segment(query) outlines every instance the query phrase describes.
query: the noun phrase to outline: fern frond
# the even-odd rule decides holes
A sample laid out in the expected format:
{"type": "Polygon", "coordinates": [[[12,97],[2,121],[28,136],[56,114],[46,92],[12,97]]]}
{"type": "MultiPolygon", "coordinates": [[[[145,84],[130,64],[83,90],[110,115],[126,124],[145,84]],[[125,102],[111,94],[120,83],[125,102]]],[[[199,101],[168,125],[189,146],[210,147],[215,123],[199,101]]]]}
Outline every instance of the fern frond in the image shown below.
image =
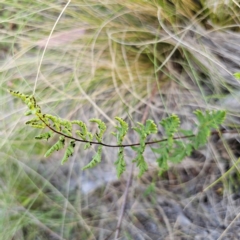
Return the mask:
{"type": "MultiPolygon", "coordinates": [[[[120,126],[115,126],[115,127],[117,131],[112,133],[117,139],[117,144],[122,146],[123,140],[128,131],[128,125],[123,119],[119,117],[115,117],[115,118],[118,122],[120,126]]],[[[114,164],[116,165],[117,173],[118,179],[126,169],[126,163],[124,159],[124,148],[122,147],[120,147],[118,151],[118,156],[117,160],[114,164]]]]}
{"type": "Polygon", "coordinates": [[[94,155],[92,160],[84,167],[81,169],[84,170],[90,168],[92,168],[99,164],[101,161],[102,150],[102,146],[99,146],[95,155],[94,155]]]}
{"type": "Polygon", "coordinates": [[[171,115],[171,116],[167,118],[162,120],[160,123],[163,127],[165,131],[167,137],[173,137],[174,133],[177,132],[178,129],[180,125],[180,120],[178,116],[174,114],[171,115]]]}
{"type": "Polygon", "coordinates": [[[30,125],[28,124],[37,123],[42,123],[42,121],[37,117],[34,118],[26,122],[25,124],[30,125]]]}
{"type": "Polygon", "coordinates": [[[220,126],[224,121],[226,117],[226,111],[211,111],[210,113],[210,117],[212,120],[211,127],[217,129],[219,128],[219,124],[220,126]]]}
{"type": "Polygon", "coordinates": [[[128,125],[123,119],[119,117],[115,117],[115,119],[119,122],[120,126],[115,126],[115,127],[117,130],[117,132],[113,132],[112,134],[117,138],[117,141],[118,145],[122,145],[123,139],[126,135],[128,131],[128,125]]]}
{"type": "Polygon", "coordinates": [[[70,129],[64,128],[62,129],[62,133],[63,133],[68,136],[72,136],[72,131],[71,133],[70,129]]]}
{"type": "Polygon", "coordinates": [[[28,125],[34,128],[40,129],[44,129],[45,127],[45,125],[43,124],[38,124],[32,123],[34,124],[30,124],[28,125]]]}
{"type": "Polygon", "coordinates": [[[30,110],[28,110],[23,114],[26,116],[32,115],[34,113],[30,110]]]}
{"type": "Polygon", "coordinates": [[[140,135],[144,135],[145,134],[146,135],[144,131],[143,132],[144,126],[142,123],[137,122],[138,127],[133,127],[131,128],[135,131],[140,135]]]}
{"type": "Polygon", "coordinates": [[[47,121],[51,120],[53,124],[53,126],[57,131],[61,131],[61,125],[59,119],[59,118],[49,114],[44,114],[44,119],[48,120],[47,121]]]}
{"type": "Polygon", "coordinates": [[[58,141],[46,152],[44,156],[47,157],[51,155],[54,151],[57,151],[63,148],[64,147],[65,139],[63,136],[60,136],[58,141]]]}
{"type": "Polygon", "coordinates": [[[25,102],[26,98],[30,97],[28,96],[30,95],[26,95],[22,93],[21,93],[18,91],[8,90],[9,93],[14,96],[19,98],[25,102]]]}
{"type": "Polygon", "coordinates": [[[182,161],[185,157],[190,155],[192,151],[192,144],[187,144],[181,141],[174,141],[175,146],[170,154],[169,162],[170,161],[174,163],[178,163],[182,161]]]}
{"type": "Polygon", "coordinates": [[[17,91],[8,90],[10,94],[19,98],[28,106],[29,110],[27,113],[28,115],[33,114],[40,114],[41,112],[41,111],[40,107],[36,104],[36,100],[35,100],[34,96],[30,95],[26,95],[17,91]]]}
{"type": "MultiPolygon", "coordinates": [[[[195,110],[195,114],[198,121],[198,129],[197,134],[194,135],[192,131],[179,129],[180,124],[180,120],[177,115],[174,114],[160,122],[167,138],[160,141],[158,148],[152,148],[152,151],[160,155],[157,159],[158,164],[160,168],[160,174],[168,169],[168,161],[176,163],[180,162],[187,156],[189,156],[194,148],[196,149],[207,142],[207,140],[210,135],[213,128],[217,129],[221,123],[225,120],[226,111],[211,111],[207,110],[204,114],[201,110],[195,110]],[[183,141],[178,141],[179,137],[174,137],[175,133],[180,133],[184,137],[183,141]]],[[[27,125],[36,128],[44,128],[48,127],[51,131],[36,136],[35,139],[49,139],[55,133],[60,135],[59,140],[46,152],[45,157],[50,156],[53,152],[64,148],[65,138],[75,139],[76,140],[71,140],[64,154],[61,164],[67,161],[69,157],[74,153],[75,141],[85,140],[86,142],[84,149],[90,148],[91,144],[97,144],[91,140],[93,140],[93,134],[87,130],[86,124],[79,120],[70,121],[48,114],[42,114],[40,106],[38,106],[35,98],[31,95],[26,95],[16,91],[9,90],[10,94],[19,98],[27,105],[29,110],[24,115],[29,115],[34,114],[36,117],[26,122],[27,125]],[[73,138],[72,127],[74,123],[79,126],[81,130],[76,130],[76,133],[82,140],[73,138]]],[[[147,120],[145,124],[137,123],[133,129],[139,136],[139,143],[130,145],[123,145],[123,140],[128,131],[128,125],[121,117],[116,117],[115,119],[119,124],[115,127],[116,131],[112,133],[116,138],[119,149],[117,161],[115,162],[118,177],[120,177],[126,169],[126,163],[124,159],[124,147],[131,146],[136,153],[136,156],[133,160],[139,169],[139,175],[141,176],[148,168],[143,156],[147,141],[147,137],[151,134],[157,133],[157,126],[153,120],[147,120]]],[[[102,142],[106,127],[105,123],[99,119],[94,118],[89,121],[98,124],[98,131],[94,134],[99,146],[98,145],[97,151],[90,162],[83,169],[91,168],[101,162],[101,158],[103,145],[110,147],[116,147],[116,145],[112,146],[102,142]]],[[[148,142],[148,144],[156,143],[156,141],[148,142]]],[[[239,72],[234,76],[239,78],[239,72]]]]}
{"type": "MultiPolygon", "coordinates": [[[[72,124],[75,124],[79,126],[81,130],[77,130],[76,133],[82,140],[87,141],[91,141],[93,140],[93,136],[92,133],[88,132],[88,130],[86,124],[84,122],[77,120],[71,121],[72,124]]],[[[91,144],[90,143],[86,143],[84,147],[84,150],[90,148],[91,144]]]]}
{"type": "Polygon", "coordinates": [[[147,120],[145,125],[142,125],[144,124],[138,122],[138,127],[135,127],[132,129],[138,133],[140,138],[139,143],[140,141],[140,145],[139,147],[133,146],[132,149],[137,152],[137,155],[133,162],[136,162],[140,172],[139,175],[141,176],[147,169],[147,165],[144,159],[143,154],[145,150],[146,145],[145,143],[148,136],[149,135],[157,132],[157,128],[156,125],[153,120],[147,120]]]}
{"type": "Polygon", "coordinates": [[[169,160],[169,155],[168,142],[160,142],[158,148],[152,148],[151,150],[156,153],[160,155],[157,159],[156,161],[157,161],[159,167],[161,172],[167,171],[168,167],[167,161],[169,160]]]}
{"type": "MultiPolygon", "coordinates": [[[[159,154],[160,156],[157,160],[160,170],[159,174],[161,175],[162,173],[168,169],[168,161],[176,162],[180,162],[186,155],[186,150],[185,146],[183,142],[174,140],[174,134],[182,130],[179,130],[180,123],[180,119],[174,114],[171,115],[171,116],[167,118],[162,120],[160,123],[163,127],[166,135],[167,137],[167,141],[165,142],[161,142],[159,143],[159,147],[157,149],[153,148],[152,147],[152,151],[159,154]]],[[[189,133],[187,130],[185,133],[189,133]]]]}
{"type": "Polygon", "coordinates": [[[71,121],[72,124],[75,124],[79,126],[81,130],[82,131],[77,130],[76,132],[81,139],[86,140],[87,138],[88,131],[85,123],[81,121],[77,120],[71,121]]]}
{"type": "Polygon", "coordinates": [[[117,173],[118,178],[120,178],[120,177],[126,169],[126,163],[124,159],[124,153],[123,155],[124,149],[125,148],[121,147],[120,148],[118,152],[118,157],[117,162],[116,160],[114,164],[116,165],[117,173]]]}
{"type": "Polygon", "coordinates": [[[195,149],[197,149],[201,146],[205,144],[207,142],[209,135],[210,137],[210,132],[209,128],[205,127],[201,127],[201,131],[200,129],[193,140],[194,141],[193,144],[195,149]]]}
{"type": "Polygon", "coordinates": [[[138,176],[140,177],[148,170],[148,166],[144,159],[143,155],[141,154],[140,154],[132,161],[135,162],[136,162],[138,169],[139,167],[139,172],[138,176]]]}
{"type": "Polygon", "coordinates": [[[70,141],[70,143],[65,152],[63,157],[61,161],[61,165],[62,165],[66,162],[68,161],[69,157],[73,155],[74,151],[75,143],[75,141],[70,141]]]}
{"type": "Polygon", "coordinates": [[[43,133],[37,136],[35,136],[35,139],[42,140],[42,139],[46,139],[47,140],[53,136],[53,132],[52,131],[48,131],[50,132],[43,133]]]}
{"type": "Polygon", "coordinates": [[[60,123],[62,127],[63,126],[62,132],[69,136],[72,136],[72,124],[71,122],[66,120],[60,119],[60,123]]]}
{"type": "Polygon", "coordinates": [[[226,113],[226,111],[220,110],[215,111],[211,111],[207,110],[204,115],[203,112],[199,110],[196,110],[194,113],[196,116],[199,122],[199,125],[206,126],[208,128],[218,128],[219,125],[222,124],[225,119],[226,113]]]}
{"type": "Polygon", "coordinates": [[[196,110],[194,113],[196,116],[199,123],[198,126],[198,131],[194,139],[193,140],[193,145],[195,149],[196,149],[203,145],[207,142],[208,137],[210,136],[211,130],[213,128],[218,128],[219,125],[223,122],[225,118],[226,112],[221,110],[215,111],[209,111],[207,110],[204,115],[203,112],[199,110],[196,110]]]}
{"type": "Polygon", "coordinates": [[[98,142],[102,142],[103,135],[106,130],[106,126],[104,122],[99,119],[93,118],[88,121],[96,123],[98,124],[99,132],[95,134],[95,136],[98,142]]]}
{"type": "Polygon", "coordinates": [[[158,131],[157,126],[154,122],[154,121],[149,119],[146,121],[146,125],[144,130],[148,136],[149,135],[155,133],[159,132],[158,131]]]}
{"type": "Polygon", "coordinates": [[[42,129],[46,127],[46,125],[38,118],[34,118],[30,120],[25,123],[25,124],[30,126],[34,128],[41,128],[42,129]]]}
{"type": "Polygon", "coordinates": [[[179,132],[183,134],[185,137],[192,136],[194,135],[193,131],[191,130],[179,129],[179,132]]]}

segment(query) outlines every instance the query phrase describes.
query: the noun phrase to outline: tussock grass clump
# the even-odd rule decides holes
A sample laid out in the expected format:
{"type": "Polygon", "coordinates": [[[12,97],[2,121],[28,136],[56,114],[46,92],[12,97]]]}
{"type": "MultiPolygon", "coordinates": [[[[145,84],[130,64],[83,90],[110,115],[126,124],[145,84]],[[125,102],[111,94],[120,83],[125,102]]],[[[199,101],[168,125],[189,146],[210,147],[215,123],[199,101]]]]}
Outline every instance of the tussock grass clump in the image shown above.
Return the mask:
{"type": "MultiPolygon", "coordinates": [[[[106,185],[106,191],[102,190],[98,197],[112,199],[111,204],[118,201],[119,195],[112,194],[111,187],[107,183],[115,178],[115,168],[109,168],[116,154],[115,150],[103,152],[103,164],[95,170],[82,173],[79,169],[85,165],[91,156],[76,147],[76,153],[68,165],[60,168],[58,153],[47,161],[41,157],[50,145],[33,142],[36,131],[21,126],[26,119],[20,113],[26,110],[19,102],[12,99],[7,92],[9,88],[29,94],[35,94],[44,110],[62,118],[86,120],[92,118],[99,118],[108,123],[108,134],[114,130],[113,117],[120,116],[131,125],[148,117],[157,122],[173,113],[179,115],[183,126],[192,129],[195,119],[192,113],[197,107],[203,110],[227,108],[229,113],[224,127],[236,129],[239,123],[239,83],[231,74],[239,71],[240,54],[239,43],[239,5],[237,1],[194,0],[124,1],[89,1],[73,0],[68,2],[54,1],[17,1],[9,0],[0,4],[0,40],[1,124],[0,160],[1,168],[1,196],[0,204],[3,208],[0,219],[4,234],[1,239],[33,239],[40,235],[44,239],[87,239],[110,234],[116,225],[111,224],[104,230],[104,222],[108,217],[102,209],[100,213],[94,210],[97,201],[88,202],[87,193],[98,186],[106,185]],[[93,223],[98,215],[99,225],[93,223]],[[92,208],[91,214],[86,210],[92,208]],[[26,228],[31,221],[31,227],[26,228]]],[[[231,148],[231,140],[236,135],[231,135],[221,141],[221,155],[214,144],[209,144],[207,148],[200,151],[211,163],[215,162],[217,170],[207,172],[211,181],[206,181],[209,186],[235,164],[237,155],[231,148]],[[226,159],[229,164],[225,170],[226,159]]],[[[229,215],[219,217],[225,224],[223,229],[219,228],[217,237],[226,234],[238,213],[229,211],[229,215]]],[[[155,211],[151,216],[163,216],[168,232],[162,234],[172,236],[175,224],[169,220],[171,213],[165,214],[159,209],[158,215],[155,211]]],[[[167,173],[176,178],[187,177],[188,168],[183,164],[176,169],[177,174],[167,173]]],[[[145,211],[140,199],[130,194],[131,201],[145,211]]],[[[147,152],[147,162],[154,162],[155,156],[147,152]]],[[[133,214],[127,222],[139,226],[133,214]]],[[[222,188],[222,197],[230,201],[231,196],[225,193],[225,188],[222,188]]],[[[133,133],[128,139],[129,143],[136,139],[133,133]]],[[[228,178],[222,180],[224,187],[228,186],[228,178]]],[[[133,159],[132,152],[127,152],[127,158],[133,159]]],[[[127,229],[120,234],[128,236],[129,232],[127,229]]],[[[205,237],[206,232],[200,231],[199,235],[205,237]]],[[[120,207],[115,204],[114,214],[120,207]]],[[[188,189],[189,185],[183,185],[183,189],[188,189]]],[[[208,216],[209,222],[216,221],[208,216]]],[[[212,209],[217,205],[207,206],[212,209]]],[[[146,232],[146,240],[148,230],[140,229],[146,232]]],[[[168,188],[166,194],[172,192],[168,188]]],[[[201,191],[201,186],[195,189],[201,191]]],[[[193,169],[200,167],[196,164],[193,169]]]]}

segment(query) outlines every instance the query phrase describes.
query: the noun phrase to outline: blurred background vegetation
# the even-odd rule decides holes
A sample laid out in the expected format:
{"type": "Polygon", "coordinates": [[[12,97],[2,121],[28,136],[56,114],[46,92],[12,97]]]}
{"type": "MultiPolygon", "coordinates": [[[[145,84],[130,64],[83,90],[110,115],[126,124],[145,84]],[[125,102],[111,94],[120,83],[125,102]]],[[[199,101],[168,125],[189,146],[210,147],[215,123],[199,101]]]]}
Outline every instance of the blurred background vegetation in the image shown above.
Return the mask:
{"type": "MultiPolygon", "coordinates": [[[[15,239],[106,239],[113,232],[115,228],[128,173],[118,180],[114,166],[116,151],[111,149],[105,149],[102,162],[97,168],[82,172],[80,168],[88,163],[93,152],[84,153],[81,145],[77,145],[77,152],[66,165],[60,166],[61,153],[56,153],[48,159],[42,157],[52,142],[38,142],[33,138],[40,132],[24,126],[27,119],[23,114],[26,108],[22,103],[8,94],[7,89],[18,90],[26,94],[34,93],[43,111],[69,119],[80,119],[86,122],[93,117],[101,118],[108,125],[109,137],[105,137],[105,142],[111,141],[110,134],[114,126],[114,116],[120,116],[132,124],[148,117],[158,122],[172,112],[180,116],[183,126],[191,128],[195,121],[192,111],[196,109],[228,109],[228,117],[223,127],[227,129],[239,129],[239,112],[240,84],[231,74],[239,72],[240,62],[240,4],[238,0],[156,0],[114,1],[94,0],[89,1],[75,0],[69,1],[47,0],[36,1],[24,0],[2,0],[0,4],[0,62],[1,122],[0,127],[1,137],[0,148],[0,240],[15,239]]],[[[205,147],[178,166],[174,166],[161,178],[156,175],[155,156],[149,153],[146,157],[151,166],[149,172],[141,179],[135,178],[129,192],[129,198],[120,239],[198,239],[239,239],[237,228],[240,224],[238,218],[239,212],[239,174],[236,160],[240,156],[238,134],[229,134],[220,139],[214,139],[205,147]]],[[[133,156],[130,150],[126,153],[128,160],[128,167],[133,156]]],[[[135,136],[129,136],[129,142],[134,141],[135,136]]]]}

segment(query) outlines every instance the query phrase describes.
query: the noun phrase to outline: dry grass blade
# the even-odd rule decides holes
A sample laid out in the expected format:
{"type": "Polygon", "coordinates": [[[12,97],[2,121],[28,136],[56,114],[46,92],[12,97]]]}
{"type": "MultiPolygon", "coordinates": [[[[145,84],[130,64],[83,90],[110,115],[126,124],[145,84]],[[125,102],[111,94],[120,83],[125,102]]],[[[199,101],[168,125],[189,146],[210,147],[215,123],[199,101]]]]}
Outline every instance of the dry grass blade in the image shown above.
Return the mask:
{"type": "MultiPolygon", "coordinates": [[[[116,212],[120,212],[118,201],[122,201],[127,182],[125,175],[121,180],[117,180],[113,163],[116,155],[116,150],[104,149],[102,166],[89,171],[80,171],[94,153],[94,149],[87,155],[80,149],[68,165],[60,167],[58,153],[47,161],[41,157],[52,142],[42,143],[32,141],[37,132],[25,128],[22,113],[25,109],[8,95],[6,90],[10,88],[27,94],[33,92],[43,108],[54,115],[69,119],[80,119],[85,122],[91,118],[99,118],[106,121],[110,129],[105,141],[112,142],[110,135],[114,128],[114,116],[120,116],[133,126],[135,122],[146,119],[147,115],[156,122],[172,113],[179,115],[184,129],[193,129],[196,120],[192,113],[196,109],[226,109],[229,113],[223,129],[238,132],[240,121],[239,98],[240,84],[231,74],[239,72],[240,53],[239,36],[240,32],[239,1],[210,0],[202,1],[187,0],[135,1],[94,1],[73,0],[62,3],[58,1],[20,1],[10,0],[1,2],[0,19],[0,35],[1,133],[0,152],[1,158],[0,199],[0,231],[5,234],[0,236],[0,240],[11,239],[29,240],[36,238],[49,239],[49,232],[58,237],[65,239],[104,239],[117,227],[116,212]]],[[[149,149],[146,153],[146,159],[152,166],[147,174],[138,180],[134,180],[124,197],[128,196],[127,203],[124,208],[127,213],[121,218],[122,225],[119,237],[133,239],[153,239],[162,238],[183,239],[206,238],[239,239],[239,173],[237,160],[240,156],[238,134],[232,133],[220,137],[213,135],[208,146],[195,153],[181,164],[172,168],[160,179],[154,171],[156,157],[149,149]]],[[[133,134],[126,140],[127,145],[136,141],[133,134]]],[[[129,164],[133,158],[130,150],[126,153],[129,164]]],[[[138,173],[133,169],[133,176],[138,173]]],[[[162,133],[160,128],[159,139],[162,133]]]]}

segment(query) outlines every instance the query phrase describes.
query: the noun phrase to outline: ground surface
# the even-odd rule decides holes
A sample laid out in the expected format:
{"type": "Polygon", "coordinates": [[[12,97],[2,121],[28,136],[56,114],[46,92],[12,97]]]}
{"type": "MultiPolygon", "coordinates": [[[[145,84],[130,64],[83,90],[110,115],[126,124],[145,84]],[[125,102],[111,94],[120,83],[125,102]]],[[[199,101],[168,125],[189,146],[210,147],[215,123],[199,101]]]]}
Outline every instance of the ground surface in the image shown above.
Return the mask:
{"type": "MultiPolygon", "coordinates": [[[[34,138],[40,132],[24,125],[28,118],[22,115],[26,109],[23,104],[8,94],[7,89],[19,90],[27,94],[33,93],[44,111],[68,119],[80,119],[86,122],[93,117],[99,117],[105,121],[109,129],[104,140],[108,143],[112,141],[110,133],[114,128],[114,116],[121,116],[133,126],[135,122],[152,118],[156,123],[173,112],[180,117],[184,129],[194,129],[195,118],[193,112],[197,109],[227,109],[227,117],[225,123],[220,127],[236,133],[225,133],[220,137],[212,136],[207,145],[194,152],[180,164],[174,165],[163,176],[159,177],[156,163],[156,157],[148,147],[145,157],[150,166],[148,172],[138,179],[138,169],[134,168],[132,181],[129,190],[119,239],[187,240],[194,239],[240,239],[239,230],[240,198],[238,160],[240,154],[238,130],[239,126],[240,84],[231,74],[240,71],[239,18],[240,9],[237,1],[201,1],[183,0],[176,4],[171,1],[162,1],[158,3],[146,1],[115,1],[111,4],[103,1],[94,1],[88,4],[84,1],[73,1],[68,5],[50,1],[46,2],[10,1],[2,3],[4,11],[0,11],[1,20],[0,27],[0,77],[1,89],[0,164],[1,168],[0,187],[0,240],[65,239],[71,240],[88,239],[114,239],[117,224],[134,154],[130,149],[126,149],[127,170],[121,178],[117,179],[114,163],[116,159],[117,149],[104,148],[102,162],[98,167],[84,171],[80,169],[89,162],[94,151],[86,152],[80,144],[76,146],[76,151],[68,163],[61,167],[62,152],[57,152],[48,159],[43,157],[45,152],[56,139],[38,143],[34,138]]],[[[137,142],[137,137],[131,132],[126,142],[137,142]]],[[[157,137],[162,138],[162,128],[157,137]]]]}

